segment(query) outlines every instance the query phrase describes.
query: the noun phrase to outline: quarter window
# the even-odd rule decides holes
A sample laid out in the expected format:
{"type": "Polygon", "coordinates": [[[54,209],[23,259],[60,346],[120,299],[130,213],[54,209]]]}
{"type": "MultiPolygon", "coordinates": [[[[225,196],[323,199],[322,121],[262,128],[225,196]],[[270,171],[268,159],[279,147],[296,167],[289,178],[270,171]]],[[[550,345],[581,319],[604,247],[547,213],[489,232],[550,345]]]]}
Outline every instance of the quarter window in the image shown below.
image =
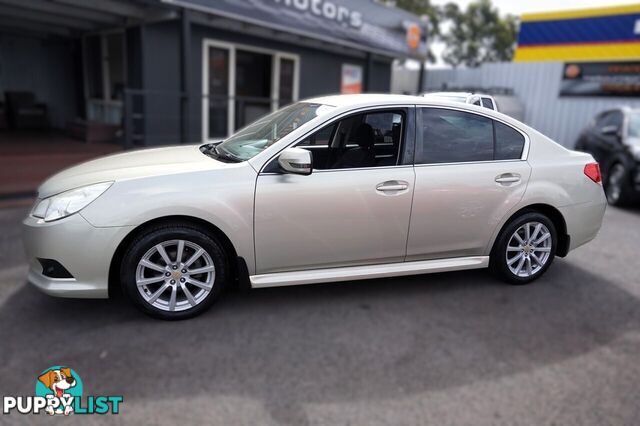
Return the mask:
{"type": "Polygon", "coordinates": [[[525,142],[524,135],[509,126],[486,117],[461,111],[433,108],[422,108],[422,143],[418,143],[416,153],[416,164],[430,164],[487,161],[498,160],[516,160],[521,158],[525,142]]]}
{"type": "Polygon", "coordinates": [[[494,121],[496,145],[495,148],[495,160],[502,160],[521,159],[525,141],[523,135],[514,129],[499,122],[494,121]]]}

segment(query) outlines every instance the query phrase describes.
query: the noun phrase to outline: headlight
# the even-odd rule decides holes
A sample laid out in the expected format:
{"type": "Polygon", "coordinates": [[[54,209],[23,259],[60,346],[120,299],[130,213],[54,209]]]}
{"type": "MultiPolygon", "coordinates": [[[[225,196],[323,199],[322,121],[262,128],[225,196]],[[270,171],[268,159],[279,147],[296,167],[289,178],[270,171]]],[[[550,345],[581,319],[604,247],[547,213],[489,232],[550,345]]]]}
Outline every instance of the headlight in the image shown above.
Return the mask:
{"type": "Polygon", "coordinates": [[[81,210],[105,192],[114,182],[106,182],[78,188],[61,193],[42,200],[36,204],[32,211],[32,216],[43,219],[46,223],[52,221],[66,217],[81,210]]]}

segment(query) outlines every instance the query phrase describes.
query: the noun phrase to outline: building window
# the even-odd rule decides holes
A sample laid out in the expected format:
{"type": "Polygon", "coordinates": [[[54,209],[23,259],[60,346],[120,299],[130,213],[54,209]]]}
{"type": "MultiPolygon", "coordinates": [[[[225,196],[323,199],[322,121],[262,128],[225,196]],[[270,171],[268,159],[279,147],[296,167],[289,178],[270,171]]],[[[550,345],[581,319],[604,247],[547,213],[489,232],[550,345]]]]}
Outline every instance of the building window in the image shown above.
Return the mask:
{"type": "Polygon", "coordinates": [[[205,40],[203,54],[203,136],[204,140],[223,138],[270,112],[296,101],[298,97],[298,85],[299,57],[296,55],[249,46],[238,45],[211,40],[205,40]]]}
{"type": "Polygon", "coordinates": [[[208,92],[209,96],[208,101],[208,134],[213,135],[223,135],[228,133],[229,99],[229,50],[212,47],[209,51],[208,69],[209,73],[208,83],[208,92]]]}
{"type": "Polygon", "coordinates": [[[293,102],[294,98],[294,92],[295,62],[293,59],[287,58],[280,58],[279,69],[280,73],[279,78],[278,96],[279,102],[279,107],[285,106],[293,102]]]}

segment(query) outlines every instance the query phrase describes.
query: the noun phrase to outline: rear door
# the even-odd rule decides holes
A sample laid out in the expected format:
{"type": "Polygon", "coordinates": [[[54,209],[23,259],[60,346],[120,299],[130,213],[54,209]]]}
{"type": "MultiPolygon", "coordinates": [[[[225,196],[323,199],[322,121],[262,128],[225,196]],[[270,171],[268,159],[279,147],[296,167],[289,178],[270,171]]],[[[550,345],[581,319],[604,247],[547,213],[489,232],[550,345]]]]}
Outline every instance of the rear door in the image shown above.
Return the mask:
{"type": "Polygon", "coordinates": [[[479,114],[447,108],[424,107],[417,110],[417,128],[415,166],[416,177],[407,250],[407,261],[482,255],[496,227],[504,217],[522,198],[530,175],[530,167],[523,157],[528,142],[525,135],[504,123],[479,114]]]}

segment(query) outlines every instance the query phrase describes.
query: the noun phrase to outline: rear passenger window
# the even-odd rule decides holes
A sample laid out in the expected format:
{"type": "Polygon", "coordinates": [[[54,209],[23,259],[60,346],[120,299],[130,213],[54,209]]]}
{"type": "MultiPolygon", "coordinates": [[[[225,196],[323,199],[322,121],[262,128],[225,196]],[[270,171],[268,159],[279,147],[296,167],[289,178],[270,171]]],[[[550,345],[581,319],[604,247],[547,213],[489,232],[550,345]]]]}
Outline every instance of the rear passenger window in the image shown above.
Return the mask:
{"type": "Polygon", "coordinates": [[[422,108],[422,143],[417,143],[415,164],[430,164],[487,161],[498,160],[516,160],[521,158],[525,142],[524,135],[507,125],[483,116],[461,111],[433,108],[422,108]]]}
{"type": "Polygon", "coordinates": [[[482,100],[482,106],[491,109],[493,109],[493,104],[491,100],[492,99],[486,98],[481,98],[482,100]]]}
{"type": "Polygon", "coordinates": [[[416,146],[416,163],[426,164],[483,161],[493,160],[493,127],[491,119],[478,115],[454,110],[431,108],[422,108],[423,132],[423,143],[416,146]]]}
{"type": "Polygon", "coordinates": [[[495,148],[495,159],[500,160],[521,159],[525,141],[523,135],[514,129],[499,122],[494,121],[496,145],[495,148]]]}

